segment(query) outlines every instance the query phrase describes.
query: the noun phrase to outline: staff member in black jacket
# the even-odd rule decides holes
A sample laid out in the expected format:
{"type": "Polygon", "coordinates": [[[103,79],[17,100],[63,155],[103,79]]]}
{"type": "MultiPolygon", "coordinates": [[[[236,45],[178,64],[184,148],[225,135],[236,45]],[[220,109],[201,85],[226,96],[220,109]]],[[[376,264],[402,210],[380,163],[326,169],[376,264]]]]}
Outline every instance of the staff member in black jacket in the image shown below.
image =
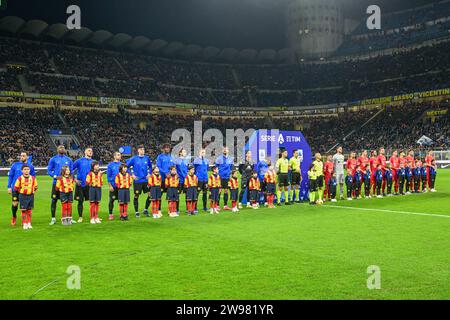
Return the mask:
{"type": "MultiPolygon", "coordinates": [[[[248,186],[248,183],[252,176],[252,174],[255,169],[255,164],[252,160],[252,154],[250,150],[248,150],[245,155],[245,161],[239,165],[239,171],[241,175],[241,188],[239,196],[239,208],[242,208],[242,202],[244,195],[245,192],[248,186]]],[[[247,191],[247,200],[246,198],[247,206],[250,207],[251,206],[248,200],[248,189],[247,191]]]]}

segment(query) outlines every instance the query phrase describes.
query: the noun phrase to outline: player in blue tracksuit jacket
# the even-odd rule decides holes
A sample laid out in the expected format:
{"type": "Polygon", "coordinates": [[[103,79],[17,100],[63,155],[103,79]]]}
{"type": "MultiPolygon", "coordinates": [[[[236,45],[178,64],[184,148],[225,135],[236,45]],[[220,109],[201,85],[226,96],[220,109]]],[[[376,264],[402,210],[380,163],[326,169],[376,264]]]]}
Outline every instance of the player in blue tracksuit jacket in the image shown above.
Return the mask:
{"type": "MultiPolygon", "coordinates": [[[[164,144],[162,148],[163,152],[157,156],[156,162],[156,166],[159,168],[162,181],[162,191],[165,192],[166,190],[165,184],[165,180],[166,176],[170,173],[170,168],[175,165],[174,160],[174,159],[171,153],[171,149],[169,144],[164,144]]],[[[159,204],[159,214],[161,211],[161,207],[162,201],[160,201],[159,204]]]]}
{"type": "Polygon", "coordinates": [[[56,224],[56,217],[55,219],[57,201],[59,200],[60,196],[59,191],[56,190],[55,187],[57,179],[61,174],[61,171],[64,166],[68,166],[72,174],[73,171],[73,162],[71,158],[66,155],[66,148],[62,145],[57,146],[57,155],[51,158],[48,164],[47,171],[49,176],[53,177],[52,191],[51,196],[52,200],[51,205],[51,214],[52,218],[50,224],[51,225],[56,224]]]}
{"type": "Polygon", "coordinates": [[[36,176],[35,171],[27,152],[21,152],[20,154],[19,161],[13,163],[8,173],[8,180],[7,187],[8,191],[12,196],[12,205],[11,209],[12,213],[12,219],[11,223],[14,227],[16,225],[16,221],[19,201],[19,197],[18,193],[13,189],[17,179],[22,175],[22,168],[24,164],[29,165],[30,169],[30,176],[36,176]]]}
{"type": "Polygon", "coordinates": [[[72,170],[76,185],[75,188],[75,198],[78,202],[78,206],[77,206],[79,218],[78,222],[82,223],[83,209],[83,205],[84,201],[89,201],[89,187],[86,183],[86,178],[91,170],[92,163],[93,149],[89,147],[85,149],[84,154],[85,156],[76,160],[73,164],[72,170]]]}
{"type": "MultiPolygon", "coordinates": [[[[188,156],[187,158],[187,153],[185,149],[181,149],[177,158],[174,159],[174,161],[179,179],[180,183],[179,184],[179,193],[183,192],[184,188],[184,181],[187,175],[188,169],[188,167],[190,163],[188,156]]],[[[176,204],[177,213],[179,213],[179,207],[180,201],[177,201],[176,204]]]]}
{"type": "Polygon", "coordinates": [[[175,165],[173,155],[172,157],[170,145],[164,143],[163,148],[163,153],[159,154],[157,157],[156,162],[156,166],[159,168],[163,186],[162,186],[164,190],[166,186],[164,186],[166,175],[168,175],[170,171],[170,168],[175,165]]]}
{"type": "Polygon", "coordinates": [[[203,193],[202,201],[203,203],[203,210],[208,212],[207,205],[207,200],[208,180],[209,160],[205,157],[206,153],[204,148],[199,151],[199,156],[194,159],[193,163],[195,170],[195,174],[198,179],[198,191],[203,193]]]}
{"type": "MultiPolygon", "coordinates": [[[[138,154],[127,160],[126,163],[132,175],[134,180],[133,184],[134,194],[134,199],[133,203],[136,214],[135,213],[136,218],[140,218],[139,207],[139,197],[142,193],[146,193],[149,191],[148,182],[148,176],[152,174],[152,163],[150,158],[145,154],[145,148],[141,144],[138,148],[138,154]]],[[[145,206],[144,215],[149,216],[148,209],[151,200],[147,199],[145,206]]]]}
{"type": "Polygon", "coordinates": [[[228,147],[223,147],[223,154],[216,159],[215,164],[219,170],[219,176],[221,180],[221,188],[223,191],[224,209],[228,210],[230,209],[227,204],[228,202],[228,197],[229,181],[232,169],[233,169],[233,158],[228,155],[229,151],[228,147]]]}
{"type": "Polygon", "coordinates": [[[113,156],[114,157],[114,161],[110,162],[107,167],[107,178],[109,190],[109,207],[108,205],[109,213],[109,219],[112,220],[113,218],[114,201],[118,200],[118,190],[115,184],[115,178],[119,172],[119,168],[122,163],[121,160],[122,160],[122,156],[120,152],[115,152],[113,156]]]}
{"type": "Polygon", "coordinates": [[[267,186],[264,178],[266,173],[268,170],[271,164],[271,157],[267,155],[266,159],[261,159],[256,165],[256,169],[258,176],[259,179],[261,183],[261,191],[263,194],[264,199],[264,203],[267,203],[267,186]]]}

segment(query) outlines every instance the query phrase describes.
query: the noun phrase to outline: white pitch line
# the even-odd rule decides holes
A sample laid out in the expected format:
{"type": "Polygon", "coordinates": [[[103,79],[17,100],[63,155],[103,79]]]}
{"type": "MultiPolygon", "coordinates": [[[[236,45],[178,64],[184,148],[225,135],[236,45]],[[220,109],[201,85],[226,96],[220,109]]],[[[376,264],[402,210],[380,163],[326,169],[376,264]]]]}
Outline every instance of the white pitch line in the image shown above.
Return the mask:
{"type": "Polygon", "coordinates": [[[398,213],[411,215],[426,216],[440,217],[445,218],[450,218],[450,215],[435,214],[429,213],[412,212],[406,211],[399,211],[382,209],[364,208],[344,206],[326,205],[324,206],[333,208],[350,209],[357,210],[372,211],[383,212],[394,213],[398,213]]]}

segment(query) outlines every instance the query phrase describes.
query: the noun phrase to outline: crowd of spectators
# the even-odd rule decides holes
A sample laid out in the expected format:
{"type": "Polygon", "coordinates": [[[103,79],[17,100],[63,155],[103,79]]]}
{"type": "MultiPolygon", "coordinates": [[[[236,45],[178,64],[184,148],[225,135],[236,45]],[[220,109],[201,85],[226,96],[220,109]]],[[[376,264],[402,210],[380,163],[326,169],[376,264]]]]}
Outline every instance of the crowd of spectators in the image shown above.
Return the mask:
{"type": "Polygon", "coordinates": [[[15,72],[9,69],[8,69],[4,71],[0,71],[0,80],[1,90],[8,91],[21,91],[21,86],[19,81],[15,72]]]}
{"type": "Polygon", "coordinates": [[[74,110],[41,108],[31,109],[9,107],[0,109],[0,160],[2,165],[7,165],[16,158],[21,150],[29,151],[33,156],[34,165],[45,166],[52,153],[51,142],[45,137],[51,129],[60,128],[64,126],[56,113],[61,112],[70,128],[79,141],[80,154],[86,146],[94,146],[95,157],[104,164],[112,159],[113,152],[124,146],[145,145],[150,156],[154,159],[160,151],[163,144],[171,142],[172,132],[177,129],[186,128],[193,134],[194,121],[202,121],[203,130],[214,128],[226,135],[226,129],[268,129],[301,130],[314,151],[325,153],[338,144],[343,145],[347,151],[372,150],[384,145],[389,153],[395,149],[403,150],[420,148],[416,141],[424,135],[434,140],[433,148],[450,149],[450,106],[448,102],[428,103],[410,103],[399,106],[389,106],[382,109],[367,109],[314,116],[301,115],[291,116],[263,116],[257,117],[249,115],[231,119],[225,116],[177,115],[141,113],[131,113],[121,107],[118,112],[74,110]],[[442,115],[431,117],[426,114],[431,110],[447,110],[442,115]]]}
{"type": "Polygon", "coordinates": [[[34,74],[27,73],[26,78],[29,85],[33,86],[36,92],[46,94],[78,95],[78,93],[87,96],[98,96],[98,92],[93,85],[91,79],[87,78],[73,77],[67,77],[53,75],[41,74],[34,73],[34,74]]]}
{"type": "MultiPolygon", "coordinates": [[[[228,106],[235,107],[289,106],[316,105],[347,102],[363,99],[446,87],[450,86],[448,74],[450,70],[450,60],[447,55],[450,50],[450,41],[387,55],[382,55],[363,60],[348,60],[339,62],[301,63],[289,65],[240,65],[204,63],[163,59],[139,55],[117,53],[98,50],[67,47],[61,45],[28,43],[23,41],[0,38],[0,45],[8,49],[0,54],[0,67],[10,61],[19,61],[27,66],[26,79],[35,90],[41,93],[94,96],[99,95],[143,100],[228,106]],[[51,58],[57,69],[53,71],[47,56],[51,58]],[[60,73],[52,77],[51,72],[60,73]]],[[[19,89],[20,85],[14,75],[2,72],[0,76],[0,90],[19,89]]]]}
{"type": "Polygon", "coordinates": [[[37,165],[44,165],[52,155],[51,146],[47,140],[46,135],[50,129],[61,127],[60,120],[55,115],[54,109],[40,108],[31,109],[8,107],[0,107],[0,162],[2,166],[8,165],[13,161],[17,160],[20,151],[26,151],[33,155],[33,163],[37,165]]]}

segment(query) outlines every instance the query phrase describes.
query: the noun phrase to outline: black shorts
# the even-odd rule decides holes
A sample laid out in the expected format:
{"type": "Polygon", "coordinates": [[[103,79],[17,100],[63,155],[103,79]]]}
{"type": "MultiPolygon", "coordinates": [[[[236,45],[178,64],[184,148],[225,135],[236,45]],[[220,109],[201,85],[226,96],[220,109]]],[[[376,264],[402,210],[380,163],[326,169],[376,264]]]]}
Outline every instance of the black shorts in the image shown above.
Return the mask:
{"type": "Polygon", "coordinates": [[[168,188],[167,189],[167,200],[170,201],[178,201],[179,199],[179,197],[178,188],[170,187],[168,188]]]}
{"type": "Polygon", "coordinates": [[[118,188],[114,188],[114,190],[109,192],[109,196],[112,201],[118,200],[118,188]]]}
{"type": "Polygon", "coordinates": [[[317,186],[317,180],[310,180],[310,191],[314,192],[317,191],[318,187],[317,186]]]}
{"type": "Polygon", "coordinates": [[[279,173],[278,176],[278,185],[281,187],[285,187],[289,186],[289,182],[288,173],[279,173]]]}
{"type": "Polygon", "coordinates": [[[229,189],[229,177],[228,179],[222,178],[220,179],[221,183],[221,188],[224,189],[229,189]]]}
{"type": "Polygon", "coordinates": [[[52,200],[59,200],[60,198],[60,191],[56,190],[56,186],[54,183],[52,186],[51,196],[52,200]]]}
{"type": "Polygon", "coordinates": [[[75,190],[75,200],[80,201],[89,201],[89,188],[91,188],[87,185],[83,187],[80,185],[76,185],[75,190]]]}
{"type": "Polygon", "coordinates": [[[211,188],[210,191],[210,200],[218,202],[219,200],[219,188],[211,188]]]}
{"type": "Polygon", "coordinates": [[[231,201],[238,201],[238,193],[239,189],[231,189],[230,192],[230,197],[231,201]]]}
{"type": "Polygon", "coordinates": [[[259,191],[257,190],[249,190],[249,197],[250,201],[258,201],[259,191]]]}
{"type": "Polygon", "coordinates": [[[150,191],[149,196],[150,200],[161,200],[162,196],[162,190],[161,186],[152,186],[154,187],[150,187],[150,191]]]}
{"type": "Polygon", "coordinates": [[[199,181],[198,184],[198,190],[201,191],[207,191],[208,187],[208,182],[206,181],[199,181]]]}
{"type": "Polygon", "coordinates": [[[12,201],[19,201],[19,193],[17,191],[13,190],[12,191],[12,201]]]}
{"type": "Polygon", "coordinates": [[[267,183],[266,190],[268,194],[275,194],[276,192],[276,184],[274,183],[267,183]]]}
{"type": "Polygon", "coordinates": [[[101,202],[102,191],[100,187],[90,187],[89,190],[89,201],[92,202],[101,202]]]}
{"type": "Polygon", "coordinates": [[[320,176],[318,176],[317,179],[317,188],[323,188],[324,186],[324,176],[322,175],[320,176]]]}
{"type": "Polygon", "coordinates": [[[301,179],[301,174],[298,172],[292,172],[291,177],[291,185],[300,185],[301,179]]]}
{"type": "Polygon", "coordinates": [[[73,201],[73,192],[67,192],[69,193],[61,192],[60,193],[60,199],[62,203],[72,203],[73,201]]]}
{"type": "Polygon", "coordinates": [[[19,204],[20,210],[30,210],[34,208],[34,194],[28,195],[23,194],[19,194],[19,204]]]}
{"type": "Polygon", "coordinates": [[[118,199],[119,203],[121,203],[128,204],[130,201],[130,190],[128,189],[118,189],[118,199]]]}
{"type": "Polygon", "coordinates": [[[138,196],[142,193],[148,193],[149,191],[148,183],[147,182],[143,182],[137,183],[139,182],[134,182],[133,186],[135,197],[136,195],[138,196]]]}
{"type": "Polygon", "coordinates": [[[190,187],[186,189],[186,200],[189,201],[197,201],[198,196],[198,192],[197,187],[190,187]]]}

